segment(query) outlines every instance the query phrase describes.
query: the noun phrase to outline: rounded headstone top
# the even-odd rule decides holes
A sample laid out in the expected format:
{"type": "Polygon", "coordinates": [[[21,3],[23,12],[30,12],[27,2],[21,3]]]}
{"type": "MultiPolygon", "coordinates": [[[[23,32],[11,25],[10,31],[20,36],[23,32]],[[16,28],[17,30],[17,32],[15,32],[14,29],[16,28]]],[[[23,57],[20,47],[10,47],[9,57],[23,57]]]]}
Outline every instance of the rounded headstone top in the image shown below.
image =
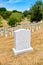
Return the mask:
{"type": "Polygon", "coordinates": [[[17,32],[25,30],[23,31],[29,31],[30,33],[30,30],[28,29],[20,29],[16,30],[13,32],[17,32]]]}

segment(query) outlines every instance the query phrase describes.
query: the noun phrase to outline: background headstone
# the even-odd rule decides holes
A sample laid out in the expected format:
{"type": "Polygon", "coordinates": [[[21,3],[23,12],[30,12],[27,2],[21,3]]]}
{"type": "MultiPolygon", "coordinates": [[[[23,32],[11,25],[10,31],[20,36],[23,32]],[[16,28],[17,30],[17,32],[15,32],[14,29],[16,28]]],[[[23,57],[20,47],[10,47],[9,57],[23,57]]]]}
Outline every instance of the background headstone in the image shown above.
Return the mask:
{"type": "Polygon", "coordinates": [[[36,26],[36,30],[38,30],[38,26],[36,26]]]}
{"type": "Polygon", "coordinates": [[[5,31],[5,35],[7,38],[8,35],[8,31],[5,31]]]}
{"type": "Polygon", "coordinates": [[[40,26],[39,24],[39,28],[40,30],[40,26]]]}
{"type": "Polygon", "coordinates": [[[32,28],[31,31],[34,32],[34,28],[32,28]]]}
{"type": "Polygon", "coordinates": [[[0,31],[0,36],[3,36],[3,31],[0,31]]]}

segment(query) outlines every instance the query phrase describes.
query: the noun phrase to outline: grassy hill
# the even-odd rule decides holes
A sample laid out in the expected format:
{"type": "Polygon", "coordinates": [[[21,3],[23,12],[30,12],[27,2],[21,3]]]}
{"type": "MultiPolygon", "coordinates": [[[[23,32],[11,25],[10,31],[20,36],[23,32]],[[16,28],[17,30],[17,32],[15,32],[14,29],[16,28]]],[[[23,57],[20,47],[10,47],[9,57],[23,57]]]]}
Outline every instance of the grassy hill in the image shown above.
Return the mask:
{"type": "Polygon", "coordinates": [[[8,27],[7,21],[8,23],[8,21],[4,19],[2,19],[2,23],[3,27],[8,27]]]}
{"type": "Polygon", "coordinates": [[[3,19],[4,18],[0,16],[0,27],[8,27],[7,20],[3,19]]]}

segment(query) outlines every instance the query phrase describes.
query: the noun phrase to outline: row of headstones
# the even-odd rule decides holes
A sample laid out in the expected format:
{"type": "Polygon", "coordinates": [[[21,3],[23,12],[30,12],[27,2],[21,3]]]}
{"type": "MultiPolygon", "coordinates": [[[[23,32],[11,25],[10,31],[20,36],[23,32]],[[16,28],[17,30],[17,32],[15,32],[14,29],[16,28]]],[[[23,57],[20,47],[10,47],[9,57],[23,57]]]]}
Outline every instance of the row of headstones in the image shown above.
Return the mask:
{"type": "Polygon", "coordinates": [[[4,29],[0,29],[0,36],[4,36],[7,37],[8,35],[12,35],[13,37],[13,30],[7,29],[8,28],[4,29]]]}
{"type": "Polygon", "coordinates": [[[40,25],[36,24],[38,25],[33,26],[32,24],[30,28],[31,32],[38,31],[40,29],[40,25]]]}
{"type": "Polygon", "coordinates": [[[29,29],[24,26],[29,26],[30,31],[33,32],[36,30],[39,30],[40,29],[40,25],[38,24],[34,25],[32,24],[30,25],[23,25],[19,26],[16,28],[14,27],[2,29],[0,27],[0,36],[5,36],[6,37],[10,35],[14,36],[13,35],[13,32],[18,29],[20,29],[20,27],[26,29],[29,29]],[[22,26],[23,27],[21,27],[21,26],[22,26]]]}

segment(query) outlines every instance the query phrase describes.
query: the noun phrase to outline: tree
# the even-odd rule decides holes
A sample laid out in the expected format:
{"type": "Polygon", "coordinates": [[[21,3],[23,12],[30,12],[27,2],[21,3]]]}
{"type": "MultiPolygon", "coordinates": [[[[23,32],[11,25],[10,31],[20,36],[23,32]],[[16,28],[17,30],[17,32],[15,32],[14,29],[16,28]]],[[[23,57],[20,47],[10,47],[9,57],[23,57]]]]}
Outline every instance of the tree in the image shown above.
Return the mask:
{"type": "Polygon", "coordinates": [[[25,18],[26,16],[27,18],[27,16],[29,13],[28,9],[27,11],[26,9],[23,13],[25,18]]]}
{"type": "Polygon", "coordinates": [[[42,18],[43,20],[43,3],[41,7],[42,18]]]}
{"type": "Polygon", "coordinates": [[[11,11],[4,11],[6,12],[2,12],[2,16],[4,19],[8,19],[12,13],[11,11]]]}
{"type": "Polygon", "coordinates": [[[16,13],[23,13],[20,11],[14,10],[11,12],[16,13]]]}
{"type": "Polygon", "coordinates": [[[7,9],[3,7],[1,8],[0,9],[0,15],[5,19],[9,18],[12,13],[11,11],[7,11],[7,9]]]}
{"type": "Polygon", "coordinates": [[[2,17],[5,11],[6,13],[6,8],[2,7],[1,9],[0,7],[0,14],[2,17]]]}
{"type": "Polygon", "coordinates": [[[37,1],[33,7],[32,5],[31,12],[31,16],[30,20],[31,22],[36,21],[36,22],[41,21],[42,17],[41,6],[42,8],[42,2],[41,1],[37,1]]]}
{"type": "Polygon", "coordinates": [[[6,11],[6,8],[2,7],[1,9],[0,7],[0,14],[2,11],[6,11]]]}
{"type": "Polygon", "coordinates": [[[22,21],[22,16],[24,16],[20,13],[12,13],[12,15],[10,16],[8,24],[11,26],[16,26],[18,24],[22,21]]]}

